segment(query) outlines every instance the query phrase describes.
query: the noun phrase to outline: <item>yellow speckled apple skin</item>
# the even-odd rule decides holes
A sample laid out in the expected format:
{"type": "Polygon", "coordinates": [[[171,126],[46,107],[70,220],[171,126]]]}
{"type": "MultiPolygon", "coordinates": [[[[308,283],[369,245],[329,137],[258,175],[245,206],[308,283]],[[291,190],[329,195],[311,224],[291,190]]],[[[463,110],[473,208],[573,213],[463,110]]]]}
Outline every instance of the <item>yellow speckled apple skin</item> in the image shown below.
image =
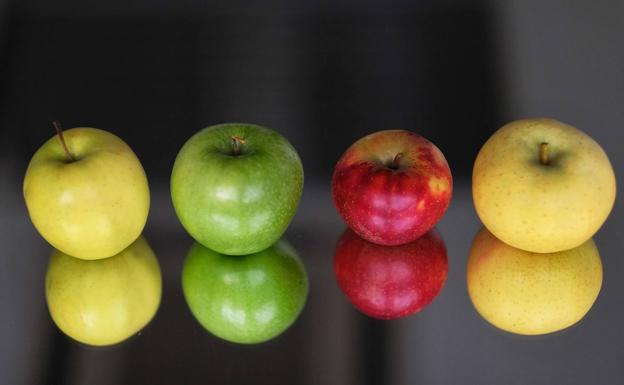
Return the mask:
{"type": "Polygon", "coordinates": [[[495,238],[486,228],[482,228],[473,241],[467,268],[467,285],[470,298],[478,313],[489,322],[500,329],[523,335],[538,335],[559,331],[572,325],[581,320],[590,309],[598,296],[602,283],[602,266],[599,253],[592,239],[575,248],[559,252],[541,254],[529,252],[512,247],[495,238]]]}
{"type": "Polygon", "coordinates": [[[616,182],[614,172],[607,156],[598,143],[581,131],[569,125],[550,119],[526,119],[509,123],[497,131],[485,144],[480,151],[474,164],[472,185],[475,208],[484,225],[498,238],[515,247],[530,251],[543,253],[560,251],[578,246],[592,237],[606,220],[613,206],[616,194],[616,182]],[[539,160],[539,149],[542,142],[548,143],[549,165],[542,165],[539,160]]]}
{"type": "Polygon", "coordinates": [[[38,231],[53,247],[75,257],[83,259],[97,259],[109,257],[120,252],[139,237],[147,220],[150,198],[147,179],[141,163],[128,145],[116,136],[106,131],[93,128],[75,128],[63,132],[69,151],[78,159],[74,162],[68,162],[58,136],[51,137],[33,156],[26,172],[23,188],[24,197],[31,220],[38,231]]]}
{"type": "Polygon", "coordinates": [[[162,280],[159,264],[152,250],[144,238],[140,237],[133,244],[117,255],[106,259],[90,261],[73,258],[57,250],[53,252],[48,266],[45,285],[48,308],[55,323],[68,336],[82,343],[99,346],[115,344],[128,338],[140,331],[154,316],[160,304],[162,280]]]}

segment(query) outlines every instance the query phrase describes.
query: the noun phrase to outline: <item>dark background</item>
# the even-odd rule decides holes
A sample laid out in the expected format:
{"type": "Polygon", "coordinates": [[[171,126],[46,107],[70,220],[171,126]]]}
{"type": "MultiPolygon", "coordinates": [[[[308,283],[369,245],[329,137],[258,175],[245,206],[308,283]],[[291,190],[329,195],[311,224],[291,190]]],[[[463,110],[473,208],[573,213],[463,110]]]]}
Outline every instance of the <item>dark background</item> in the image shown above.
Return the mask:
{"type": "Polygon", "coordinates": [[[619,176],[624,165],[624,45],[624,4],[620,1],[385,1],[285,1],[281,2],[126,0],[0,0],[0,380],[0,384],[212,384],[233,383],[276,384],[624,384],[624,288],[622,199],[617,199],[613,214],[595,238],[605,264],[603,290],[592,310],[580,324],[557,334],[528,338],[505,333],[490,326],[473,309],[465,288],[465,262],[472,237],[480,227],[470,196],[470,171],[477,151],[490,134],[504,123],[522,117],[549,116],[580,127],[603,145],[619,176]],[[251,122],[274,128],[287,137],[299,151],[306,171],[306,186],[299,211],[287,233],[307,267],[311,285],[307,306],[294,326],[277,339],[258,346],[239,346],[223,342],[204,331],[188,312],[180,287],[181,261],[192,242],[177,221],[169,199],[168,178],[177,151],[192,134],[205,126],[229,121],[251,122]],[[140,335],[111,348],[90,348],[67,339],[53,325],[45,306],[43,279],[50,249],[29,222],[21,194],[22,178],[31,155],[53,132],[50,121],[60,119],[65,127],[88,126],[106,129],[122,137],[137,153],[147,172],[152,192],[152,207],[145,233],[160,260],[164,285],[162,304],[155,318],[140,335]],[[344,227],[331,204],[329,182],[333,166],[346,147],[364,134],[393,127],[416,131],[436,143],[448,158],[456,181],[453,203],[439,225],[449,252],[449,278],[439,298],[420,314],[387,323],[366,318],[351,307],[337,287],[332,272],[333,248],[344,227]]]}

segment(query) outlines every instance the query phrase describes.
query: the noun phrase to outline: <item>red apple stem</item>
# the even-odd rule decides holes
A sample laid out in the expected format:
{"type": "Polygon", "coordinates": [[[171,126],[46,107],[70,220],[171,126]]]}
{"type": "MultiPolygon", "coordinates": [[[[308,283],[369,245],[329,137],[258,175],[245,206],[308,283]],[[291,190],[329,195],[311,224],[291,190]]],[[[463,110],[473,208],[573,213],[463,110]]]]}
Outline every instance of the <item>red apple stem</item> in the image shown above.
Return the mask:
{"type": "Polygon", "coordinates": [[[544,142],[543,141],[540,145],[539,154],[539,158],[540,164],[545,165],[549,165],[548,148],[548,143],[544,142]]]}
{"type": "Polygon", "coordinates": [[[247,142],[242,138],[238,136],[231,136],[232,155],[240,155],[241,150],[241,146],[247,142]]]}
{"type": "Polygon", "coordinates": [[[54,127],[59,138],[65,153],[67,157],[69,162],[73,162],[77,159],[72,155],[67,146],[64,138],[63,133],[60,122],[56,120],[52,122],[52,123],[54,127]]]}
{"type": "Polygon", "coordinates": [[[388,166],[392,169],[395,170],[399,168],[400,162],[404,155],[402,152],[398,152],[394,157],[390,165],[388,166]]]}

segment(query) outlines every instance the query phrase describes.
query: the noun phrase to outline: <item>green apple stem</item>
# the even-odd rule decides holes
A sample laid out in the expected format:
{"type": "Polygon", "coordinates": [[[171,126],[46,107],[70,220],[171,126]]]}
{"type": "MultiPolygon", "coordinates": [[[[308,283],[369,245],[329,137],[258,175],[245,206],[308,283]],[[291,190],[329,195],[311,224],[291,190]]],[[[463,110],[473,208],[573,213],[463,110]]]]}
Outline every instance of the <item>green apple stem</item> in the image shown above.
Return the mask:
{"type": "Polygon", "coordinates": [[[63,133],[60,122],[56,120],[52,123],[56,131],[69,162],[73,162],[77,160],[76,159],[71,153],[68,148],[64,139],[63,133]]]}
{"type": "Polygon", "coordinates": [[[539,160],[542,165],[547,165],[549,164],[548,151],[548,143],[544,142],[543,141],[540,145],[539,154],[539,160]]]}
{"type": "Polygon", "coordinates": [[[241,151],[241,147],[246,141],[242,138],[238,136],[231,136],[232,155],[236,155],[234,156],[240,155],[241,151]]]}

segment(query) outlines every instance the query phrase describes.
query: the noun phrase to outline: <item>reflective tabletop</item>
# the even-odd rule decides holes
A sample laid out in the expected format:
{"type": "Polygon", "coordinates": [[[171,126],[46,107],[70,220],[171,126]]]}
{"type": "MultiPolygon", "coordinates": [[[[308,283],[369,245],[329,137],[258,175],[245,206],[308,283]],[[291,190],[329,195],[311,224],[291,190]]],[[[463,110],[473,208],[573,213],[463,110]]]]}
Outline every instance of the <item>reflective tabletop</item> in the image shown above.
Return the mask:
{"type": "Polygon", "coordinates": [[[479,316],[471,304],[466,287],[466,261],[471,242],[481,225],[473,209],[467,182],[458,181],[451,207],[438,226],[447,248],[449,268],[447,281],[438,297],[420,313],[397,320],[383,321],[365,316],[352,306],[336,283],[333,264],[336,243],[345,228],[332,206],[328,188],[315,187],[306,188],[300,208],[286,236],[300,256],[309,277],[310,291],[301,315],[289,329],[275,339],[259,345],[240,345],[226,342],[208,333],[193,316],[183,296],[181,279],[183,259],[194,242],[177,223],[166,190],[154,193],[151,217],[144,233],[159,260],[163,281],[162,302],[154,318],[145,329],[123,343],[109,347],[90,347],[71,340],[58,330],[48,314],[44,292],[44,278],[51,249],[36,234],[18,201],[12,206],[18,215],[11,217],[11,224],[4,216],[3,227],[13,234],[3,255],[4,314],[2,324],[4,347],[3,366],[30,383],[78,383],[82,384],[119,383],[145,384],[198,383],[207,378],[216,383],[242,383],[250,380],[259,383],[463,383],[507,381],[512,375],[537,384],[563,378],[569,383],[583,383],[608,371],[619,373],[622,337],[619,329],[624,313],[618,304],[622,286],[619,274],[622,268],[618,253],[622,245],[616,228],[621,215],[614,215],[595,238],[604,265],[604,284],[594,307],[581,322],[561,332],[542,336],[520,336],[496,329],[479,316]]]}

